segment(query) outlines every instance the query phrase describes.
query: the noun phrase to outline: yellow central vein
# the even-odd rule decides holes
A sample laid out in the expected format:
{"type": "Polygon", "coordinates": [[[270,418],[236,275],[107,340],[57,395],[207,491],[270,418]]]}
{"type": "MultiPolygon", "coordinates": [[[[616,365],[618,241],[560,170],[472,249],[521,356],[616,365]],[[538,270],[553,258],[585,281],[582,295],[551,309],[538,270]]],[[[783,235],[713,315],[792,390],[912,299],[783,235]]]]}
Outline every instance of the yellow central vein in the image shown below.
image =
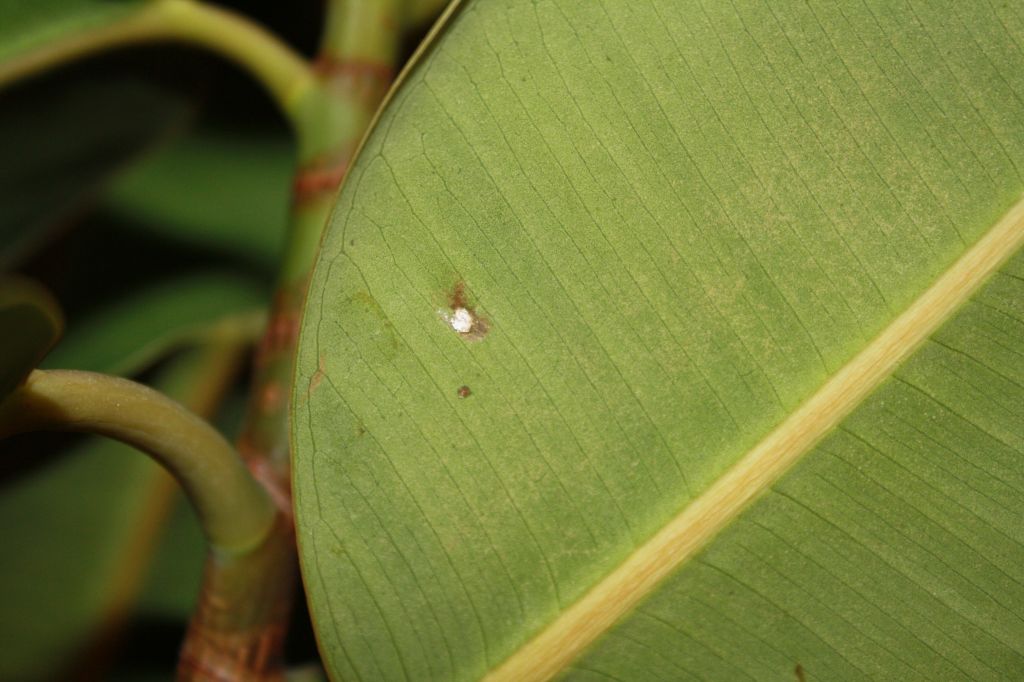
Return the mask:
{"type": "Polygon", "coordinates": [[[1020,201],[874,340],[716,482],[625,561],[536,636],[486,676],[484,680],[519,682],[550,679],[575,659],[673,571],[702,548],[866,398],[984,283],[1024,242],[1024,200],[1020,201]]]}

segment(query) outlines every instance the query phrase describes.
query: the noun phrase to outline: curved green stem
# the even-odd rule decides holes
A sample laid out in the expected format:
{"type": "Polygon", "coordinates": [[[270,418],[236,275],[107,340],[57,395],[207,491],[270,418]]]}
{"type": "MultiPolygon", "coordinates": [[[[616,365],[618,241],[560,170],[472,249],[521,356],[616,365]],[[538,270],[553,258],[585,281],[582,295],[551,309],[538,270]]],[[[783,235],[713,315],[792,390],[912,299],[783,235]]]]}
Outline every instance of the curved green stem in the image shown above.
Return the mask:
{"type": "Polygon", "coordinates": [[[124,379],[87,372],[35,370],[25,382],[0,405],[0,438],[27,431],[64,430],[95,433],[113,438],[146,452],[168,469],[180,483],[194,506],[209,542],[215,552],[233,556],[245,553],[264,542],[275,521],[275,510],[263,488],[253,479],[232,447],[214,428],[178,403],[147,387],[124,379]]]}
{"type": "Polygon", "coordinates": [[[241,15],[193,0],[152,0],[124,18],[108,25],[86,31],[30,52],[0,65],[0,85],[35,74],[81,57],[122,46],[159,41],[178,41],[204,47],[239,64],[259,80],[297,127],[301,125],[303,101],[310,90],[316,88],[316,77],[306,60],[270,32],[241,15]]]}

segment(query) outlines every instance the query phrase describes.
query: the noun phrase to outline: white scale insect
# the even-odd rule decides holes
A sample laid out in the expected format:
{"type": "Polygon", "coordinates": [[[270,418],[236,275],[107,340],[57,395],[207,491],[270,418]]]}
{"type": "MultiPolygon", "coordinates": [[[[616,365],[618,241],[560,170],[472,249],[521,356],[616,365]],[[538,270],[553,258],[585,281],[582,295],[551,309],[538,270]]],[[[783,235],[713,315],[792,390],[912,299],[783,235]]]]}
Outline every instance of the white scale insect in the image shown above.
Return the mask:
{"type": "Polygon", "coordinates": [[[462,307],[455,309],[451,315],[445,315],[448,322],[453,329],[460,333],[465,334],[470,332],[475,322],[475,317],[470,311],[462,307]]]}
{"type": "Polygon", "coordinates": [[[450,312],[438,309],[438,314],[452,329],[465,339],[471,341],[477,341],[484,338],[488,330],[488,324],[470,309],[463,307],[456,307],[450,312]]]}

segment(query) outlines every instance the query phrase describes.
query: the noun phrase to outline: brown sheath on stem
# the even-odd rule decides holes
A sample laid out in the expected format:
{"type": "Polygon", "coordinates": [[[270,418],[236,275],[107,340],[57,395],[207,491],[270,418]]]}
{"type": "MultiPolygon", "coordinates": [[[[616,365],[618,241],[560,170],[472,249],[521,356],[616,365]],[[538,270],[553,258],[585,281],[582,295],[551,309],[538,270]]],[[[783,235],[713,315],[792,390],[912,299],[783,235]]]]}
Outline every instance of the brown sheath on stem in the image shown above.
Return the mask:
{"type": "Polygon", "coordinates": [[[254,364],[254,375],[238,447],[256,478],[264,485],[279,508],[277,522],[267,541],[250,557],[225,557],[210,553],[206,565],[200,603],[194,614],[179,663],[178,679],[211,681],[284,679],[283,648],[297,575],[297,557],[292,526],[288,415],[299,319],[320,237],[353,153],[370,124],[392,80],[398,49],[398,0],[328,0],[323,43],[314,68],[318,86],[311,102],[301,105],[299,136],[301,164],[294,182],[288,244],[263,341],[259,344],[254,364]]]}
{"type": "Polygon", "coordinates": [[[232,682],[243,680],[258,682],[284,679],[283,650],[295,577],[295,563],[281,559],[293,553],[294,540],[291,519],[279,513],[269,536],[261,545],[244,557],[221,555],[212,550],[208,556],[199,600],[179,660],[178,679],[232,682]]]}

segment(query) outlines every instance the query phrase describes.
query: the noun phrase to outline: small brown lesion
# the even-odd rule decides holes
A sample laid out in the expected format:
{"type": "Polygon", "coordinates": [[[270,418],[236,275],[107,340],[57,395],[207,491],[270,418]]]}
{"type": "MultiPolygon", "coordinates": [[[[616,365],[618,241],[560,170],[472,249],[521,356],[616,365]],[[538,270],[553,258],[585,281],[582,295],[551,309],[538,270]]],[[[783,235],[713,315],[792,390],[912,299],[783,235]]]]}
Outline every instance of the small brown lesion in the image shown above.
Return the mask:
{"type": "Polygon", "coordinates": [[[453,310],[460,308],[469,308],[465,292],[465,282],[460,280],[456,282],[448,297],[449,303],[449,307],[453,310]]]}
{"type": "Polygon", "coordinates": [[[468,300],[465,283],[459,279],[448,294],[448,302],[449,312],[442,314],[445,320],[460,337],[470,341],[478,341],[485,338],[489,330],[489,325],[486,319],[478,314],[475,307],[468,300]]]}
{"type": "Polygon", "coordinates": [[[806,682],[806,674],[804,668],[799,662],[795,664],[794,673],[798,682],[806,682]]]}
{"type": "Polygon", "coordinates": [[[317,389],[326,376],[326,355],[320,354],[318,362],[318,367],[310,379],[307,392],[307,397],[311,396],[313,392],[317,389]]]}
{"type": "Polygon", "coordinates": [[[458,398],[466,398],[470,396],[472,392],[469,386],[463,385],[458,388],[457,392],[458,398]]]}

